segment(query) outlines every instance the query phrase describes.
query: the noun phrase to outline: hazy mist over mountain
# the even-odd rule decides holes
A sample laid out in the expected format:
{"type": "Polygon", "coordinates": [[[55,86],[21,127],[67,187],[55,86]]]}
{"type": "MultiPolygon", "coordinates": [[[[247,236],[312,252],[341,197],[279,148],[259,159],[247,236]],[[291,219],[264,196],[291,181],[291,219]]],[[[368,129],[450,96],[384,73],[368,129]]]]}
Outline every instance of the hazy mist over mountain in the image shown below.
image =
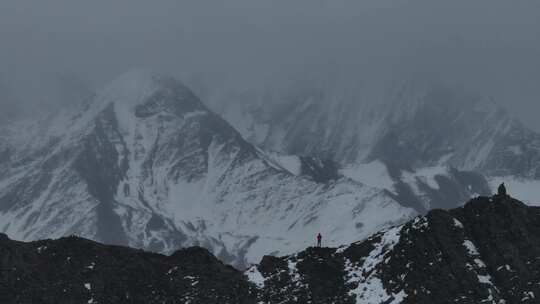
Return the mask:
{"type": "Polygon", "coordinates": [[[0,0],[0,303],[202,303],[206,304],[303,303],[435,304],[440,303],[537,303],[540,296],[540,19],[540,0],[218,0],[0,0]]]}
{"type": "Polygon", "coordinates": [[[70,101],[80,93],[100,87],[119,74],[134,67],[141,67],[178,76],[189,84],[193,82],[206,87],[243,89],[284,84],[297,79],[345,79],[353,85],[360,83],[370,86],[406,78],[438,80],[468,88],[503,104],[535,129],[540,130],[535,114],[540,108],[540,3],[536,1],[422,1],[373,0],[363,1],[249,1],[245,0],[217,1],[103,1],[21,1],[5,0],[0,3],[0,89],[1,104],[4,110],[23,104],[36,113],[36,104],[48,106],[70,101]]]}

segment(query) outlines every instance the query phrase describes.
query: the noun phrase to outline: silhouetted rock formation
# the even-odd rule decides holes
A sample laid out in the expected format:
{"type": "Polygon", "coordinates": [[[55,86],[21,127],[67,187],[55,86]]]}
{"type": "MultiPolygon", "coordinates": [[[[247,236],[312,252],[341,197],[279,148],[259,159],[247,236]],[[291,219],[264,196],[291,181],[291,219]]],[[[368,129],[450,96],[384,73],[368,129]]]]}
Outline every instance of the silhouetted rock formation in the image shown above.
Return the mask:
{"type": "Polygon", "coordinates": [[[75,237],[26,243],[9,240],[6,235],[0,235],[0,303],[368,303],[372,304],[393,303],[435,304],[440,303],[539,303],[540,291],[540,208],[528,206],[507,196],[477,197],[463,207],[448,211],[434,210],[405,224],[378,233],[366,240],[338,248],[309,248],[292,256],[280,257],[267,256],[244,273],[222,263],[206,250],[198,247],[181,250],[166,256],[118,246],[108,246],[75,237]]]}
{"type": "Polygon", "coordinates": [[[239,271],[222,263],[205,249],[196,247],[178,251],[170,256],[151,253],[125,247],[103,245],[89,240],[74,237],[25,243],[13,241],[2,235],[0,239],[0,303],[120,303],[254,303],[253,289],[239,271]]]}
{"type": "Polygon", "coordinates": [[[323,248],[310,248],[293,256],[278,258],[265,256],[260,265],[247,272],[259,272],[261,276],[260,300],[266,303],[385,303],[540,303],[540,208],[527,206],[511,197],[496,196],[492,198],[480,197],[472,200],[463,207],[449,211],[435,210],[406,224],[375,235],[368,239],[339,249],[323,248]]]}

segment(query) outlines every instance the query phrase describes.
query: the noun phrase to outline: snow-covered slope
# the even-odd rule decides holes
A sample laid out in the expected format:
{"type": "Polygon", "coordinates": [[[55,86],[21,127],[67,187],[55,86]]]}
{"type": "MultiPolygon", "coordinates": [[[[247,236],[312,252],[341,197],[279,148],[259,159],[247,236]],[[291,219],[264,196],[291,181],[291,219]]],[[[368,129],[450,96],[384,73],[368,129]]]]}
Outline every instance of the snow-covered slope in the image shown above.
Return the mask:
{"type": "Polygon", "coordinates": [[[464,201],[479,195],[489,195],[490,191],[490,186],[483,176],[475,172],[458,170],[450,166],[440,164],[436,165],[407,170],[400,170],[387,165],[377,159],[369,163],[347,166],[339,172],[345,176],[367,185],[384,189],[401,204],[411,207],[422,213],[437,208],[447,209],[456,207],[457,202],[464,201]]]}
{"type": "Polygon", "coordinates": [[[27,240],[57,237],[74,234],[108,243],[123,244],[168,253],[182,246],[200,245],[210,249],[222,259],[239,265],[256,261],[265,253],[288,254],[311,244],[313,236],[321,230],[327,244],[337,245],[362,238],[388,225],[406,220],[415,214],[415,210],[401,206],[390,192],[341,177],[327,178],[318,183],[316,177],[325,177],[325,165],[313,159],[275,158],[245,141],[237,131],[217,115],[208,110],[188,88],[171,78],[155,76],[145,72],[134,71],[120,77],[98,93],[94,99],[77,111],[67,109],[37,122],[21,122],[0,130],[0,230],[15,239],[27,240]],[[298,164],[313,168],[306,174],[298,174],[298,164]]]}
{"type": "MultiPolygon", "coordinates": [[[[236,126],[247,139],[266,149],[285,154],[303,155],[333,160],[341,165],[343,175],[395,192],[396,184],[402,184],[414,198],[408,195],[404,205],[412,200],[425,201],[426,196],[418,191],[418,176],[421,181],[426,174],[429,188],[436,190],[440,188],[433,180],[434,175],[449,176],[449,172],[459,172],[464,174],[450,174],[453,181],[453,188],[464,195],[454,196],[441,206],[451,207],[446,203],[456,206],[467,198],[479,194],[490,194],[487,180],[516,178],[526,181],[540,180],[540,135],[530,130],[501,107],[490,100],[458,88],[418,81],[383,89],[378,95],[368,92],[361,87],[355,90],[346,90],[337,85],[328,87],[293,86],[262,93],[254,91],[233,95],[224,94],[211,103],[215,109],[236,126]]],[[[428,201],[417,205],[434,206],[438,203],[431,197],[428,201]]],[[[446,196],[449,192],[438,192],[437,198],[446,196]]]]}

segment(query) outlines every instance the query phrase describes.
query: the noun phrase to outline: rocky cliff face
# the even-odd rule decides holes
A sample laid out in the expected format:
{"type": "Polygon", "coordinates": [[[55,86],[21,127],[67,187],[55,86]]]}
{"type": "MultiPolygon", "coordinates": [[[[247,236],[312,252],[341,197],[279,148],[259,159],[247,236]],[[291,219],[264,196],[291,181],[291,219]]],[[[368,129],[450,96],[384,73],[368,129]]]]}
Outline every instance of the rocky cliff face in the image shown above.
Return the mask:
{"type": "Polygon", "coordinates": [[[312,158],[297,158],[291,162],[281,161],[248,143],[234,128],[203,105],[189,89],[173,79],[136,71],[122,76],[101,91],[81,109],[67,109],[36,122],[20,122],[0,129],[0,230],[18,241],[60,237],[73,234],[111,244],[127,245],[167,253],[186,246],[199,245],[209,249],[223,260],[240,265],[257,262],[264,253],[287,254],[308,246],[311,240],[306,235],[315,235],[323,226],[328,232],[328,240],[337,245],[367,236],[383,227],[404,221],[416,214],[415,210],[402,206],[386,191],[340,176],[331,163],[312,158]]]}
{"type": "Polygon", "coordinates": [[[25,243],[10,240],[4,235],[0,237],[0,300],[4,303],[46,303],[231,303],[413,303],[417,304],[446,303],[537,303],[540,293],[540,208],[527,206],[511,197],[477,197],[462,207],[448,211],[434,210],[407,223],[390,228],[373,235],[366,240],[337,248],[309,248],[292,255],[281,257],[265,256],[261,262],[242,273],[220,262],[204,249],[198,247],[181,250],[167,256],[121,247],[103,245],[74,237],[25,243]]]}
{"type": "Polygon", "coordinates": [[[311,301],[315,303],[537,303],[540,292],[540,237],[540,208],[528,207],[522,203],[508,197],[480,197],[469,202],[463,207],[449,211],[435,210],[406,224],[381,232],[364,241],[336,249],[326,248],[312,248],[289,257],[265,257],[259,265],[253,267],[248,273],[260,289],[259,299],[265,303],[305,303],[311,301]]]}

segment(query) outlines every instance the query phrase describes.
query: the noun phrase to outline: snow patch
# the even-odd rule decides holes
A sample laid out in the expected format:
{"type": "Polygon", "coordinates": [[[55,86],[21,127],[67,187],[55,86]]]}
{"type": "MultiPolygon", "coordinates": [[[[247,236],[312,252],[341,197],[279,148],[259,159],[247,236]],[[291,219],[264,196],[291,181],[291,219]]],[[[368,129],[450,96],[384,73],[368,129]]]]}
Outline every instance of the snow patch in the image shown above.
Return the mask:
{"type": "Polygon", "coordinates": [[[417,230],[424,230],[429,227],[429,223],[427,217],[423,216],[419,216],[415,218],[412,223],[412,228],[416,229],[417,230]]]}
{"type": "MultiPolygon", "coordinates": [[[[302,285],[301,280],[301,276],[298,271],[297,266],[298,261],[294,261],[291,259],[293,258],[287,260],[288,264],[289,275],[293,284],[298,285],[296,286],[302,285]]],[[[292,257],[296,260],[296,256],[292,257]]]]}
{"type": "Polygon", "coordinates": [[[197,110],[197,111],[188,112],[183,115],[183,117],[185,120],[193,118],[200,116],[203,116],[208,114],[208,112],[206,111],[197,110]]]}
{"type": "Polygon", "coordinates": [[[473,258],[474,266],[468,263],[466,265],[468,269],[475,272],[477,276],[478,282],[482,284],[486,284],[490,286],[489,290],[489,297],[485,299],[481,302],[486,302],[486,301],[494,303],[493,301],[494,297],[493,295],[499,291],[494,284],[491,275],[488,273],[486,265],[480,258],[479,252],[474,243],[469,240],[464,240],[463,244],[467,251],[469,255],[473,258]]]}
{"type": "Polygon", "coordinates": [[[381,188],[386,189],[392,192],[395,192],[393,179],[389,175],[387,168],[385,164],[377,160],[369,163],[363,164],[358,164],[350,166],[340,170],[340,173],[349,178],[353,180],[372,187],[381,188]]]}
{"type": "Polygon", "coordinates": [[[453,223],[455,227],[462,229],[464,228],[463,224],[458,220],[455,218],[453,218],[453,223]]]}
{"type": "Polygon", "coordinates": [[[265,280],[264,276],[260,273],[256,265],[255,265],[248,269],[245,273],[249,281],[256,285],[260,289],[264,288],[265,284],[265,280]]]}
{"type": "Polygon", "coordinates": [[[388,292],[384,287],[377,273],[374,269],[380,264],[386,261],[386,257],[393,249],[395,245],[399,242],[402,226],[392,228],[385,232],[374,237],[380,236],[380,241],[374,245],[375,247],[361,263],[355,264],[346,259],[345,265],[347,276],[346,278],[348,283],[357,284],[357,287],[349,292],[350,295],[356,296],[356,303],[367,303],[380,304],[384,303],[397,304],[401,303],[407,295],[403,290],[397,293],[388,292]]]}
{"type": "Polygon", "coordinates": [[[297,176],[301,174],[301,162],[298,156],[277,156],[275,159],[281,166],[289,172],[297,176]]]}
{"type": "Polygon", "coordinates": [[[425,184],[432,189],[436,190],[440,189],[439,185],[435,178],[436,176],[443,175],[448,175],[448,167],[444,166],[435,166],[431,167],[426,167],[418,169],[413,172],[406,172],[406,171],[402,173],[402,180],[406,183],[412,186],[416,194],[423,194],[419,187],[418,183],[421,182],[425,184]]]}
{"type": "Polygon", "coordinates": [[[475,245],[469,240],[464,240],[463,244],[467,250],[469,254],[470,255],[474,256],[479,255],[479,253],[475,245]]]}
{"type": "Polygon", "coordinates": [[[257,149],[258,154],[264,159],[273,167],[279,170],[284,170],[296,176],[301,175],[301,161],[299,156],[293,155],[287,155],[274,152],[265,151],[261,149],[257,149]]]}

